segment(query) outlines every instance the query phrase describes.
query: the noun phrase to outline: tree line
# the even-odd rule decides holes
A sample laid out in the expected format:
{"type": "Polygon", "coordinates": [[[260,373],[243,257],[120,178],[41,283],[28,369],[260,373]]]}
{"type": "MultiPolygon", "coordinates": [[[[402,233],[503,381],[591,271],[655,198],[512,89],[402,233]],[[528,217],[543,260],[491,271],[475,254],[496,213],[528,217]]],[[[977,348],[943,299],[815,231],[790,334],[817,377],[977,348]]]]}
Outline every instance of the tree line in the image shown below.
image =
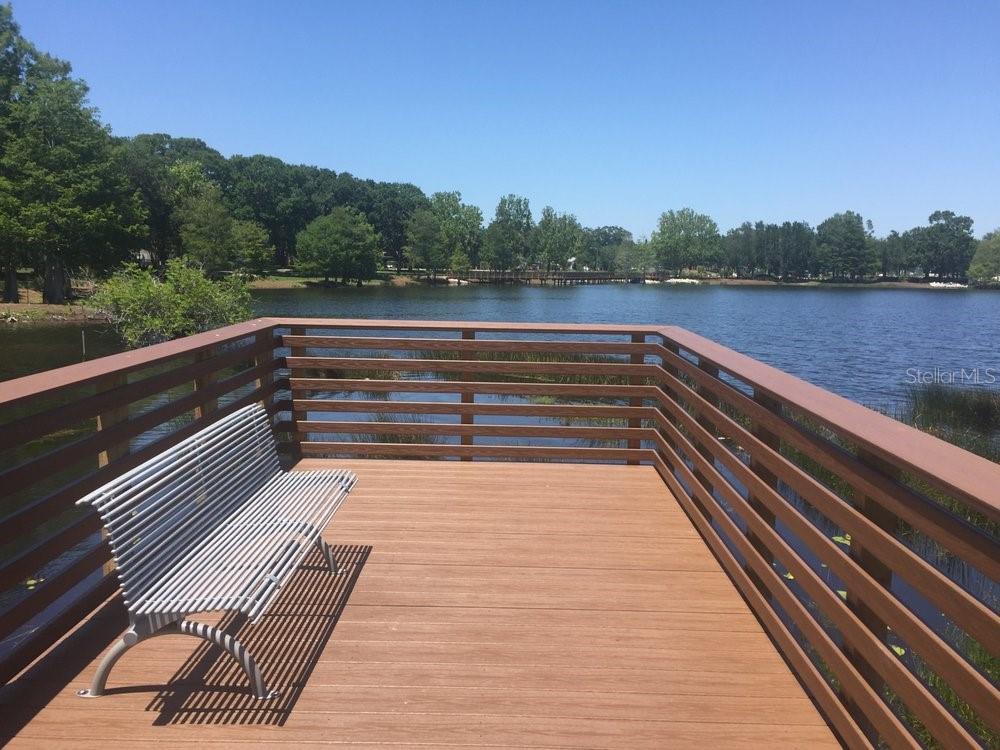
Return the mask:
{"type": "Polygon", "coordinates": [[[535,221],[527,198],[511,194],[500,199],[488,224],[479,208],[464,202],[459,192],[426,193],[410,183],[380,182],[310,165],[295,165],[264,155],[226,157],[200,140],[155,133],[115,138],[89,102],[86,83],[72,76],[70,64],[40,51],[21,35],[9,5],[0,5],[0,261],[5,282],[4,301],[18,300],[18,269],[30,268],[40,281],[45,302],[63,302],[71,275],[84,270],[100,276],[138,257],[160,270],[173,258],[184,258],[216,277],[235,271],[259,275],[290,266],[302,274],[345,282],[372,278],[380,267],[419,268],[432,275],[475,267],[503,271],[522,268],[713,274],[784,279],[862,279],[914,276],[963,279],[969,273],[986,282],[1000,275],[1000,254],[994,234],[976,243],[970,218],[947,211],[934,211],[926,225],[876,238],[871,222],[851,211],[835,214],[814,228],[802,221],[745,223],[722,234],[712,218],[689,209],[665,211],[649,239],[637,239],[620,226],[584,227],[575,216],[545,206],[535,221]]]}

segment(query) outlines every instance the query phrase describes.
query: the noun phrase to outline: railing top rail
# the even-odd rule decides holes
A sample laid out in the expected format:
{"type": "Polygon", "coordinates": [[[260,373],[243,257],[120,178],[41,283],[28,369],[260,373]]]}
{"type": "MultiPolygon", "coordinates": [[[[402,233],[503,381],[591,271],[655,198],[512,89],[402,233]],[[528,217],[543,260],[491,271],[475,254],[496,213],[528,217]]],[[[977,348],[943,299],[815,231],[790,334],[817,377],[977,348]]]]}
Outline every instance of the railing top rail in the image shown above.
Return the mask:
{"type": "Polygon", "coordinates": [[[658,334],[663,326],[644,324],[627,325],[617,324],[567,324],[536,322],[524,322],[412,320],[299,318],[270,318],[266,320],[276,327],[301,327],[343,329],[353,329],[452,331],[472,330],[481,331],[541,333],[594,334],[658,334]]]}
{"type": "Polygon", "coordinates": [[[964,502],[993,519],[1000,519],[1000,465],[792,375],[682,328],[667,325],[658,329],[666,339],[752,386],[775,400],[811,417],[880,458],[929,479],[964,502]]]}
{"type": "Polygon", "coordinates": [[[68,387],[85,385],[112,375],[128,373],[172,358],[205,350],[213,346],[246,337],[274,327],[274,322],[269,319],[255,319],[182,338],[129,351],[0,382],[0,408],[11,406],[44,393],[51,394],[68,387]]]}

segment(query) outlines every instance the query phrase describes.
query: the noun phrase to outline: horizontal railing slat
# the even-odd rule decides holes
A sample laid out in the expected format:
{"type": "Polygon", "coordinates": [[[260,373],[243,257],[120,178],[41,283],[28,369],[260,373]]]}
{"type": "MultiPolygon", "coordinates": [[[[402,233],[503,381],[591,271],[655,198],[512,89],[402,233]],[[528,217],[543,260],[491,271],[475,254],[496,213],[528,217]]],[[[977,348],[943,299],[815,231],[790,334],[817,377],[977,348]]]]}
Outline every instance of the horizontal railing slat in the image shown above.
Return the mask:
{"type": "Polygon", "coordinates": [[[0,612],[0,641],[5,638],[42,611],[91,574],[111,558],[110,548],[104,543],[94,546],[71,564],[40,584],[25,597],[0,612]]]}
{"type": "Polygon", "coordinates": [[[630,355],[637,352],[647,354],[654,354],[657,346],[653,343],[553,341],[485,339],[402,338],[283,335],[280,345],[294,349],[315,348],[354,350],[419,351],[438,352],[436,351],[507,353],[515,352],[608,355],[630,355]]]}
{"type": "Polygon", "coordinates": [[[299,433],[392,434],[408,435],[532,437],[557,438],[561,439],[624,440],[633,439],[652,440],[656,433],[652,429],[561,426],[461,424],[425,424],[352,421],[299,421],[296,428],[299,433]]]}
{"type": "Polygon", "coordinates": [[[0,591],[17,585],[34,574],[46,564],[54,560],[87,537],[98,532],[102,526],[96,513],[87,513],[39,541],[34,543],[31,547],[5,562],[0,569],[0,591]]]}
{"type": "Polygon", "coordinates": [[[0,661],[0,685],[8,681],[52,646],[58,639],[78,625],[86,616],[114,595],[119,586],[116,575],[106,575],[96,586],[83,593],[80,597],[69,603],[54,617],[35,630],[20,643],[18,649],[14,650],[0,661]]]}
{"type": "Polygon", "coordinates": [[[507,374],[518,375],[559,375],[624,377],[633,376],[651,376],[656,368],[652,365],[615,364],[582,362],[515,362],[505,361],[412,359],[404,358],[304,357],[289,356],[286,363],[291,370],[308,369],[328,369],[352,371],[381,369],[405,372],[454,372],[507,374]]]}
{"type": "Polygon", "coordinates": [[[487,457],[537,459],[573,459],[591,461],[624,461],[633,459],[651,461],[656,455],[654,451],[647,449],[574,448],[530,446],[483,446],[398,443],[329,442],[307,441],[302,443],[303,456],[325,456],[333,454],[457,457],[487,457]]]}
{"type": "Polygon", "coordinates": [[[531,416],[553,418],[594,419],[656,419],[657,410],[649,407],[630,407],[589,405],[507,404],[440,402],[349,400],[345,399],[327,400],[302,400],[296,399],[291,402],[295,413],[324,412],[426,414],[517,416],[531,416]]]}
{"type": "Polygon", "coordinates": [[[586,399],[621,399],[637,397],[656,397],[657,390],[655,386],[634,385],[567,384],[474,380],[406,380],[293,378],[289,379],[292,393],[323,392],[433,393],[456,394],[466,392],[474,392],[478,395],[578,397],[586,399]]]}

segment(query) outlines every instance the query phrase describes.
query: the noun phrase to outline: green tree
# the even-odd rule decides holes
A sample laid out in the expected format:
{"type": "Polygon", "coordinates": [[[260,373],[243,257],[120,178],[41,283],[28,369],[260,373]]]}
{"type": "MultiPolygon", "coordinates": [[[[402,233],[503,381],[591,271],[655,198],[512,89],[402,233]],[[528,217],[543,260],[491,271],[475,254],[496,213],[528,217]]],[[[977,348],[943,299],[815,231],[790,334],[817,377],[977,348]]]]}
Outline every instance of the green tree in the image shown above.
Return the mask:
{"type": "Polygon", "coordinates": [[[850,278],[857,279],[871,276],[879,265],[876,250],[860,214],[852,211],[847,211],[828,218],[817,227],[817,268],[820,273],[835,278],[850,278]]]}
{"type": "Polygon", "coordinates": [[[533,231],[532,237],[533,257],[539,262],[544,263],[547,270],[567,267],[571,258],[575,259],[583,252],[585,237],[583,229],[575,216],[568,214],[557,214],[551,206],[546,206],[543,210],[540,218],[533,231]]]}
{"type": "Polygon", "coordinates": [[[287,263],[295,247],[296,234],[320,213],[312,204],[305,192],[303,175],[280,159],[263,155],[245,156],[236,155],[230,158],[228,164],[229,184],[225,186],[226,200],[235,218],[253,221],[265,227],[277,252],[277,262],[283,266],[287,263]]]}
{"type": "Polygon", "coordinates": [[[475,206],[462,203],[460,192],[439,192],[433,194],[430,201],[431,209],[440,222],[444,242],[450,258],[457,253],[463,254],[470,263],[478,260],[482,243],[483,230],[482,225],[483,218],[481,210],[475,206]]]}
{"type": "Polygon", "coordinates": [[[0,202],[5,217],[0,221],[0,260],[4,264],[5,296],[17,299],[16,269],[19,263],[28,263],[44,275],[43,298],[56,304],[65,300],[69,271],[85,265],[100,271],[125,258],[139,240],[143,218],[141,203],[125,181],[122,154],[87,102],[86,84],[70,77],[70,65],[41,52],[22,37],[8,4],[0,7],[0,172],[0,202]]]}
{"type": "Polygon", "coordinates": [[[614,248],[614,268],[622,272],[631,272],[644,273],[653,268],[655,264],[655,259],[649,242],[644,240],[638,242],[626,241],[614,248]]]}
{"type": "Polygon", "coordinates": [[[729,230],[723,239],[720,266],[724,269],[743,277],[751,277],[757,272],[754,253],[755,239],[755,232],[754,225],[749,222],[744,222],[740,226],[729,230]]]}
{"type": "Polygon", "coordinates": [[[985,235],[982,240],[978,242],[976,249],[968,270],[968,276],[975,283],[985,285],[1000,285],[1000,229],[985,235]]]}
{"type": "Polygon", "coordinates": [[[925,274],[934,274],[940,277],[949,277],[956,278],[965,276],[975,250],[975,242],[972,232],[973,221],[970,217],[957,215],[953,212],[944,210],[932,213],[928,219],[930,226],[924,229],[923,242],[925,274]]]}
{"type": "Polygon", "coordinates": [[[145,230],[142,203],[125,178],[123,155],[93,111],[86,103],[86,87],[82,82],[60,76],[35,79],[29,73],[22,95],[12,104],[8,119],[10,126],[0,166],[13,185],[16,221],[33,266],[44,271],[43,297],[47,303],[64,302],[70,270],[84,265],[101,270],[128,257],[131,249],[137,247],[145,230]]]}
{"type": "Polygon", "coordinates": [[[679,271],[685,268],[711,265],[717,263],[720,253],[721,240],[716,223],[707,215],[698,213],[689,208],[684,208],[677,211],[671,210],[662,214],[650,240],[658,268],[664,270],[679,271]]]}
{"type": "Polygon", "coordinates": [[[619,248],[633,242],[632,233],[618,226],[603,226],[591,229],[584,229],[584,235],[583,246],[578,264],[594,270],[609,270],[616,267],[616,255],[619,248]]]}
{"type": "Polygon", "coordinates": [[[251,313],[249,291],[242,279],[232,276],[217,282],[210,281],[200,269],[194,268],[178,258],[167,261],[163,280],[151,271],[130,263],[100,286],[92,301],[95,306],[105,312],[115,329],[131,349],[189,335],[248,319],[251,313]]]}
{"type": "Polygon", "coordinates": [[[486,231],[484,239],[483,260],[493,270],[508,270],[524,264],[531,251],[531,234],[533,222],[528,199],[511,194],[501,198],[496,209],[495,216],[486,231]]]}
{"type": "Polygon", "coordinates": [[[879,258],[881,274],[884,278],[905,276],[912,268],[913,254],[908,245],[908,239],[893,229],[887,236],[876,241],[876,250],[879,258]]]}
{"type": "Polygon", "coordinates": [[[234,227],[233,218],[223,201],[221,191],[216,185],[206,182],[184,201],[179,209],[181,246],[185,255],[197,263],[209,277],[216,278],[235,267],[237,261],[233,235],[234,227]]]}
{"type": "Polygon", "coordinates": [[[415,210],[406,224],[406,244],[404,248],[405,256],[410,266],[424,269],[430,272],[433,280],[438,270],[446,267],[451,256],[441,222],[435,212],[429,208],[415,210]]]}
{"type": "Polygon", "coordinates": [[[327,283],[332,278],[338,278],[345,282],[352,280],[361,281],[372,278],[377,274],[380,255],[378,237],[373,228],[360,211],[352,207],[338,206],[327,215],[313,220],[296,237],[297,269],[304,274],[322,277],[327,283]]]}
{"type": "Polygon", "coordinates": [[[461,250],[456,250],[451,256],[449,260],[449,268],[454,274],[459,275],[467,273],[471,267],[471,263],[469,257],[461,250]]]}
{"type": "Polygon", "coordinates": [[[251,277],[265,277],[274,270],[275,254],[275,248],[270,243],[269,236],[265,228],[253,221],[241,220],[233,220],[231,227],[231,240],[234,262],[236,269],[251,277]]]}
{"type": "Polygon", "coordinates": [[[370,190],[370,204],[362,209],[379,237],[382,250],[387,256],[401,262],[404,258],[404,248],[406,244],[406,224],[415,211],[429,207],[429,201],[421,189],[409,183],[374,183],[370,190]]]}
{"type": "Polygon", "coordinates": [[[142,245],[157,265],[162,267],[167,259],[181,254],[180,213],[184,202],[192,193],[195,186],[212,183],[222,187],[229,179],[228,165],[224,157],[199,139],[173,137],[160,133],[139,135],[122,141],[126,171],[131,185],[140,195],[147,214],[147,232],[142,245]]]}
{"type": "MultiPolygon", "coordinates": [[[[3,3],[0,7],[0,161],[4,156],[7,144],[15,134],[10,118],[11,109],[19,98],[25,94],[25,85],[29,72],[40,66],[49,70],[51,75],[68,75],[70,65],[38,52],[21,34],[19,26],[14,20],[11,6],[3,3]]],[[[0,264],[2,264],[5,284],[3,298],[5,302],[19,302],[17,272],[18,266],[27,259],[24,250],[25,237],[19,213],[20,203],[15,191],[16,186],[9,178],[5,171],[0,171],[0,264]]]]}

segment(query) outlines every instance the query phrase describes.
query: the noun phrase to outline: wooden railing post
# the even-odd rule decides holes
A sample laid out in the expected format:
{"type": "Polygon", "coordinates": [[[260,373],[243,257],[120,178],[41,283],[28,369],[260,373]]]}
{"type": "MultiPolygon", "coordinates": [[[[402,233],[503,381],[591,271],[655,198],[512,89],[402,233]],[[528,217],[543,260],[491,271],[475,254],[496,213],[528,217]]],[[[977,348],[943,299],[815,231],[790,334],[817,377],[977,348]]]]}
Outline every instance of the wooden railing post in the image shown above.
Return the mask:
{"type": "MultiPolygon", "coordinates": [[[[714,464],[717,449],[718,445],[706,445],[703,441],[696,439],[695,444],[696,448],[706,460],[714,464]]],[[[700,395],[714,408],[718,408],[719,402],[709,389],[697,385],[694,390],[700,395]]],[[[699,357],[698,368],[718,380],[719,370],[715,365],[699,357]]],[[[716,433],[715,428],[711,420],[701,413],[701,408],[695,420],[714,437],[716,433]]],[[[714,489],[714,485],[701,471],[696,468],[693,473],[697,480],[703,484],[711,493],[714,489]]],[[[700,500],[695,498],[696,504],[700,504],[700,500]]]]}
{"type": "MultiPolygon", "coordinates": [[[[635,352],[630,355],[630,364],[637,365],[642,365],[645,361],[645,356],[643,352],[635,352]]],[[[631,344],[641,344],[645,342],[645,334],[632,334],[631,339],[631,344]]],[[[641,449],[641,440],[631,439],[627,441],[627,449],[641,449]]],[[[632,397],[629,402],[630,407],[643,407],[643,399],[640,397],[632,397]]],[[[641,419],[630,418],[627,423],[628,428],[641,428],[641,419]]],[[[640,379],[636,376],[629,376],[629,384],[635,386],[641,384],[640,379]]],[[[638,465],[639,461],[636,459],[628,459],[627,465],[638,465]]]]}
{"type": "MultiPolygon", "coordinates": [[[[96,419],[96,430],[101,431],[106,430],[118,423],[127,420],[129,416],[129,409],[127,404],[118,404],[99,413],[96,419]]],[[[107,447],[98,454],[98,468],[103,467],[129,453],[128,440],[107,447]]],[[[99,393],[127,385],[127,376],[122,374],[116,374],[99,381],[96,390],[99,393]]]]}
{"type": "MultiPolygon", "coordinates": [[[[751,424],[751,433],[767,446],[776,452],[780,452],[780,437],[752,419],[751,424]]],[[[765,483],[776,491],[778,490],[778,481],[776,475],[771,471],[758,459],[751,457],[750,468],[765,483]]],[[[771,528],[775,523],[775,515],[752,491],[749,496],[749,505],[771,528]]],[[[758,389],[754,389],[754,401],[773,413],[781,413],[781,404],[758,389]]],[[[773,555],[769,548],[750,530],[747,535],[749,541],[757,551],[769,564],[773,563],[773,555]]],[[[770,598],[767,588],[749,566],[745,565],[749,577],[765,596],[770,598]]]]}
{"type": "MultiPolygon", "coordinates": [[[[466,384],[461,391],[461,403],[466,404],[473,404],[475,401],[475,393],[468,384],[472,381],[473,373],[461,373],[462,380],[466,384]]],[[[474,424],[475,416],[470,413],[463,413],[460,417],[460,423],[464,425],[470,425],[474,424]]],[[[461,333],[463,340],[474,340],[476,336],[476,331],[472,329],[463,329],[461,333]]],[[[474,445],[474,439],[472,435],[462,435],[460,439],[462,445],[474,445]]],[[[462,456],[461,461],[470,461],[473,459],[468,456],[462,456]]]]}
{"type": "MultiPolygon", "coordinates": [[[[125,421],[129,418],[129,408],[128,403],[116,405],[99,413],[96,419],[96,428],[98,432],[109,429],[116,424],[125,421]]],[[[128,440],[107,447],[98,454],[98,468],[102,468],[128,454],[130,449],[128,440]]],[[[96,389],[97,393],[110,390],[127,385],[127,375],[121,374],[116,374],[99,381],[96,389]]],[[[109,559],[102,566],[103,575],[109,575],[115,568],[114,561],[109,559]]],[[[101,538],[105,539],[107,535],[106,529],[101,528],[101,538]]]]}
{"type": "MultiPolygon", "coordinates": [[[[302,449],[302,441],[306,436],[298,432],[298,419],[294,403],[296,394],[291,389],[291,385],[289,381],[290,400],[289,409],[290,413],[289,438],[289,460],[293,463],[301,459],[303,454],[302,449]]],[[[306,329],[302,326],[290,326],[288,330],[290,335],[305,335],[306,329]]],[[[289,352],[291,356],[301,355],[305,353],[304,349],[297,350],[289,346],[289,352]]],[[[289,380],[295,374],[290,372],[289,380]]],[[[274,355],[273,348],[270,354],[274,355]]],[[[387,394],[388,399],[392,394],[387,394]]]]}
{"type": "MultiPolygon", "coordinates": [[[[667,465],[672,465],[674,461],[679,460],[675,443],[671,437],[661,426],[657,425],[657,431],[661,438],[674,453],[667,465]]],[[[674,378],[678,377],[678,370],[671,363],[661,356],[661,368],[674,378]]],[[[675,355],[679,355],[679,349],[677,345],[666,337],[661,335],[661,342],[663,347],[675,355]]],[[[671,423],[675,423],[674,418],[662,404],[656,403],[656,409],[662,415],[662,419],[671,423]]],[[[670,398],[670,393],[667,389],[661,388],[666,398],[670,398]]],[[[703,510],[700,502],[695,498],[695,503],[699,509],[703,510]]]]}
{"type": "MultiPolygon", "coordinates": [[[[850,556],[871,578],[885,589],[888,596],[892,596],[891,591],[893,572],[873,551],[868,549],[856,539],[852,537],[849,552],[850,556]]],[[[886,624],[855,591],[848,587],[846,600],[849,607],[863,624],[872,632],[881,643],[886,643],[888,632],[886,624]]],[[[890,535],[894,535],[897,529],[897,518],[872,498],[860,496],[854,506],[870,520],[890,535]]],[[[854,664],[862,676],[880,695],[885,687],[885,678],[863,656],[850,647],[845,647],[844,652],[854,664]]],[[[900,473],[896,467],[866,451],[858,450],[858,456],[862,463],[892,479],[899,479],[900,473]]],[[[878,740],[878,733],[861,710],[853,701],[846,699],[845,703],[859,725],[875,745],[878,740]]]]}
{"type": "MultiPolygon", "coordinates": [[[[202,419],[217,409],[219,401],[215,398],[210,398],[200,403],[195,409],[195,416],[198,420],[202,419]]],[[[212,383],[218,378],[218,373],[214,371],[194,380],[194,391],[202,391],[211,387],[212,383]]],[[[195,361],[199,362],[211,359],[215,354],[215,348],[211,347],[198,353],[195,357],[195,361]]]]}

